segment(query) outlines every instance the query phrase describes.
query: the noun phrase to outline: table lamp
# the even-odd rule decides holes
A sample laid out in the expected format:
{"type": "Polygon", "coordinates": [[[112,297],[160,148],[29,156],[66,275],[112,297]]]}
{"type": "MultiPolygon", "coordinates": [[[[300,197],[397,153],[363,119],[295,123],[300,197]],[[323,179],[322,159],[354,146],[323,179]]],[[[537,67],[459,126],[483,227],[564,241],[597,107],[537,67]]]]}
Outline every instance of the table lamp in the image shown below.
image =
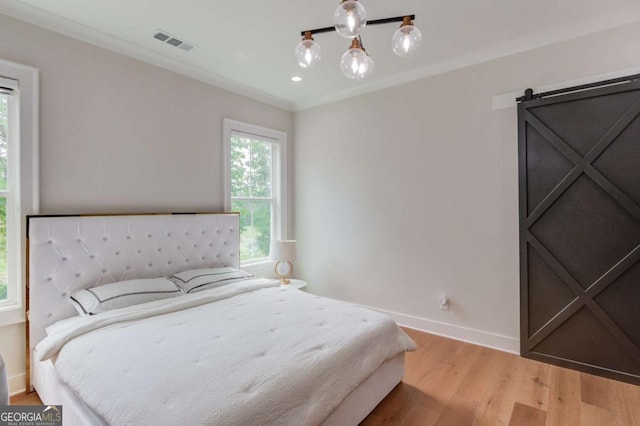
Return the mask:
{"type": "Polygon", "coordinates": [[[282,284],[289,284],[289,278],[293,271],[292,261],[296,261],[296,240],[272,240],[270,246],[270,260],[276,262],[274,270],[276,274],[279,278],[282,284]]]}

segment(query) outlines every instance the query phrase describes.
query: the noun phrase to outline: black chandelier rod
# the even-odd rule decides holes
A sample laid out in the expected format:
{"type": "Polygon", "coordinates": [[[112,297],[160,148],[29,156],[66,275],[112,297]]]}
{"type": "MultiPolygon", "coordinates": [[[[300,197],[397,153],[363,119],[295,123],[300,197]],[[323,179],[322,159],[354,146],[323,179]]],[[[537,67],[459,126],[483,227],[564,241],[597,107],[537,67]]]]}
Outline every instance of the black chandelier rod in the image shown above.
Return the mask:
{"type": "MultiPolygon", "coordinates": [[[[403,15],[403,16],[373,20],[367,21],[367,26],[372,25],[386,24],[391,23],[398,22],[402,22],[405,17],[408,16],[412,21],[415,20],[415,15],[403,15]]],[[[301,36],[305,36],[305,33],[310,32],[313,36],[313,34],[324,33],[328,32],[335,31],[335,25],[330,27],[321,28],[305,31],[301,31],[301,36]]]]}

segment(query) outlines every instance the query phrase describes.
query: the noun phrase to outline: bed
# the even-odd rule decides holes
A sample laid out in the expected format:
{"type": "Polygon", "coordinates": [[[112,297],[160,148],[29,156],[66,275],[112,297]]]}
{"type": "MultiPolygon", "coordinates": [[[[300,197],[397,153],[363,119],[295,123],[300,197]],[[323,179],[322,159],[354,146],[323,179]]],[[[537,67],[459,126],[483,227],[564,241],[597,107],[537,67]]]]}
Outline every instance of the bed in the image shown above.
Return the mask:
{"type": "Polygon", "coordinates": [[[65,425],[209,423],[213,424],[303,424],[345,425],[358,424],[402,379],[404,372],[404,352],[416,346],[388,317],[359,307],[282,286],[275,280],[250,278],[199,292],[108,311],[95,315],[79,316],[68,298],[73,292],[113,282],[167,276],[200,268],[239,267],[239,215],[221,214],[115,215],[89,216],[33,216],[28,219],[29,277],[28,295],[29,309],[27,377],[44,404],[62,404],[65,425]]]}

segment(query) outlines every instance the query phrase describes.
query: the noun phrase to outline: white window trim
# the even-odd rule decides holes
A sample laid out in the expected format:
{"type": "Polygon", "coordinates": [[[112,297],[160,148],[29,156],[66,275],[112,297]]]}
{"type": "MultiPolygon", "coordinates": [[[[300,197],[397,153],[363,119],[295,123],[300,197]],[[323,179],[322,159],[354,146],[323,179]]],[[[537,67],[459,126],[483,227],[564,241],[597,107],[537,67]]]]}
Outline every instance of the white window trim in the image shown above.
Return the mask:
{"type": "Polygon", "coordinates": [[[13,96],[13,101],[17,103],[19,122],[17,133],[14,137],[14,146],[19,147],[10,161],[15,161],[19,168],[13,168],[16,173],[14,181],[15,185],[12,189],[18,202],[15,208],[16,227],[12,244],[7,240],[7,251],[11,250],[12,254],[8,260],[14,264],[16,276],[9,284],[14,286],[11,291],[12,299],[9,303],[4,303],[0,309],[0,326],[25,322],[26,288],[26,270],[27,266],[26,251],[26,215],[39,213],[39,71],[35,68],[18,64],[0,59],[0,77],[17,81],[17,90],[13,96]]]}
{"type": "MultiPolygon", "coordinates": [[[[278,182],[273,182],[272,190],[275,204],[272,233],[272,239],[287,239],[287,136],[285,132],[226,118],[223,118],[223,183],[224,205],[225,211],[231,211],[231,186],[230,163],[230,139],[233,132],[245,133],[263,137],[273,141],[276,152],[273,165],[274,169],[281,171],[275,176],[278,182]]],[[[242,266],[269,263],[269,258],[240,262],[242,266]]]]}

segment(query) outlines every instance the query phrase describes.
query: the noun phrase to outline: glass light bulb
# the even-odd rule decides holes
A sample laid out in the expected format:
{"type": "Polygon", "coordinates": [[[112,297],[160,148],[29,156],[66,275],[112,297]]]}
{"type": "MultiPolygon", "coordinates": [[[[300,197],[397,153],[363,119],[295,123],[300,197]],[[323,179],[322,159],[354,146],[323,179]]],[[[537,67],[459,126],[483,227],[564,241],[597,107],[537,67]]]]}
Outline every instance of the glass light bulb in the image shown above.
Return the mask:
{"type": "Polygon", "coordinates": [[[367,23],[367,13],[365,8],[358,1],[352,0],[343,2],[339,5],[334,15],[334,23],[336,31],[342,36],[346,38],[353,38],[358,36],[367,23]]]}
{"type": "Polygon", "coordinates": [[[296,46],[295,51],[296,58],[300,67],[303,68],[308,68],[312,66],[320,59],[321,55],[321,51],[320,47],[318,43],[311,39],[304,39],[296,46]]]}
{"type": "Polygon", "coordinates": [[[362,49],[356,48],[351,48],[343,54],[341,61],[341,70],[346,77],[356,80],[362,80],[372,73],[374,68],[374,63],[371,57],[368,56],[362,49]]]}
{"type": "Polygon", "coordinates": [[[419,48],[422,42],[422,35],[419,29],[411,25],[404,25],[395,32],[392,39],[392,47],[395,54],[401,57],[405,57],[409,56],[419,48]]]}

